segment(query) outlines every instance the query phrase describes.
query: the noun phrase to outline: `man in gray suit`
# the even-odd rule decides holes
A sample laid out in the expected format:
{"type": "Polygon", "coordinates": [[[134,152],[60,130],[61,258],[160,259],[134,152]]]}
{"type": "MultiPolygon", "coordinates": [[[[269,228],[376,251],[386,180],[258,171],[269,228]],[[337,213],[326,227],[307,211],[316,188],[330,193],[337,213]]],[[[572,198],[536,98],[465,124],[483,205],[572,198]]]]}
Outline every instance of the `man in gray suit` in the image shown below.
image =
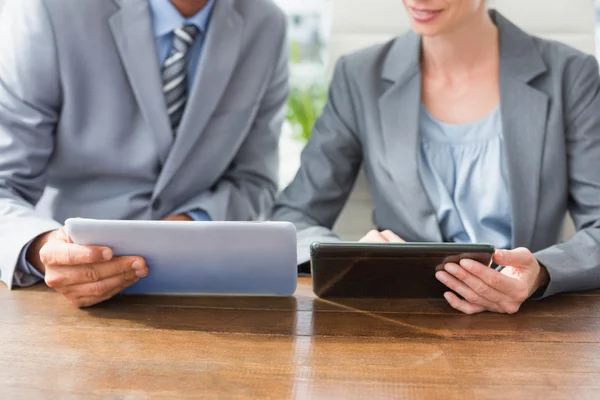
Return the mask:
{"type": "Polygon", "coordinates": [[[302,165],[295,179],[278,201],[271,219],[293,221],[299,232],[299,263],[307,262],[310,242],[339,240],[331,230],[347,199],[362,164],[374,199],[374,222],[382,231],[369,232],[363,240],[379,242],[488,242],[504,250],[495,255],[496,264],[506,267],[501,273],[469,260],[447,266],[435,276],[463,298],[449,292],[444,295],[452,307],[469,314],[487,311],[514,314],[528,297],[543,297],[562,292],[600,288],[600,78],[596,59],[561,44],[530,36],[495,11],[488,14],[483,0],[445,1],[404,0],[415,30],[386,43],[341,58],[336,68],[327,105],[302,156],[302,165]],[[558,244],[564,216],[569,211],[579,232],[569,242],[558,244]]]}
{"type": "Polygon", "coordinates": [[[272,204],[277,190],[278,144],[287,91],[286,16],[269,0],[100,0],[78,1],[52,0],[7,0],[0,18],[0,240],[0,279],[9,286],[26,286],[45,278],[47,284],[62,293],[77,306],[89,306],[115,295],[149,273],[142,258],[113,256],[111,249],[100,247],[82,247],[72,244],[60,225],[69,217],[148,220],[254,220],[262,217],[272,204]],[[47,186],[57,190],[52,206],[52,219],[38,215],[33,209],[47,186]]]}

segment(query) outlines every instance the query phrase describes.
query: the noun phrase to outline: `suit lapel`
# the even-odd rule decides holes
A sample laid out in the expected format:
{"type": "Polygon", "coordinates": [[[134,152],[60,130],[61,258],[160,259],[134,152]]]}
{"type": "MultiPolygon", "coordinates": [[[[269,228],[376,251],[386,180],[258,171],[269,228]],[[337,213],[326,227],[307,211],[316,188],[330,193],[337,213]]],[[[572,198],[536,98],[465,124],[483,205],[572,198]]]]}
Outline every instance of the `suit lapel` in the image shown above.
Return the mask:
{"type": "Polygon", "coordinates": [[[538,205],[541,167],[548,108],[548,99],[546,95],[522,83],[508,77],[504,77],[502,98],[501,102],[506,163],[508,170],[512,215],[513,247],[530,246],[535,225],[538,205]]]}
{"type": "Polygon", "coordinates": [[[501,105],[506,164],[507,165],[511,200],[513,243],[514,247],[529,246],[532,240],[536,223],[539,195],[541,169],[549,102],[548,96],[530,85],[532,80],[547,71],[547,67],[535,48],[531,38],[497,13],[492,15],[500,31],[500,71],[501,105]]]}
{"type": "Polygon", "coordinates": [[[233,7],[233,0],[217,0],[213,11],[199,66],[178,133],[177,137],[156,186],[155,195],[165,189],[171,179],[185,160],[195,143],[204,132],[214,112],[220,101],[235,68],[240,51],[243,38],[243,19],[233,7]]]}
{"type": "Polygon", "coordinates": [[[396,40],[390,49],[382,70],[383,92],[379,100],[386,161],[390,176],[394,183],[393,195],[398,204],[398,208],[404,216],[404,220],[411,222],[403,228],[411,230],[412,237],[434,241],[443,241],[435,211],[420,178],[419,163],[420,146],[419,137],[419,112],[421,100],[420,39],[416,34],[408,34],[396,40]]]}
{"type": "Polygon", "coordinates": [[[166,159],[173,141],[173,137],[167,115],[156,51],[149,7],[147,0],[113,0],[122,8],[109,19],[110,26],[125,69],[143,117],[146,121],[156,142],[160,160],[164,163],[166,159]]]}

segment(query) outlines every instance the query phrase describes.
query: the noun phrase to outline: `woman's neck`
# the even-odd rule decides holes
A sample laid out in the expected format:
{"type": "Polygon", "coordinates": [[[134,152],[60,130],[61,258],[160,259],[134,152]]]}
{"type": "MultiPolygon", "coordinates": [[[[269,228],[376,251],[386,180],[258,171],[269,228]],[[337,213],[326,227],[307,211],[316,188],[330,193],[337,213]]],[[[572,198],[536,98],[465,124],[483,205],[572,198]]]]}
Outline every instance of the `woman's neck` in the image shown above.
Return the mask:
{"type": "Polygon", "coordinates": [[[473,69],[484,64],[486,60],[497,59],[499,51],[498,30],[486,10],[482,14],[474,17],[469,22],[450,32],[436,36],[423,38],[422,63],[423,72],[429,74],[451,75],[468,73],[473,69]]]}
{"type": "Polygon", "coordinates": [[[209,0],[170,0],[171,2],[177,9],[183,17],[188,18],[192,17],[196,14],[207,4],[209,0]]]}

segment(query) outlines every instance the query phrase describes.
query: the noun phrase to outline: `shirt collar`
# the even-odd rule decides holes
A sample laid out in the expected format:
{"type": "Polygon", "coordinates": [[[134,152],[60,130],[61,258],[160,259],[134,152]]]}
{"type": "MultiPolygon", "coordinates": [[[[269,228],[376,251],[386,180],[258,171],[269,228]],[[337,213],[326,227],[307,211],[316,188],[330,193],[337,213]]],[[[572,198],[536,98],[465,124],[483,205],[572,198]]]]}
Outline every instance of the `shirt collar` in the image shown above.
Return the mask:
{"type": "Polygon", "coordinates": [[[161,37],[170,34],[177,28],[187,24],[194,24],[202,33],[206,33],[214,5],[214,0],[209,0],[207,4],[195,15],[188,19],[184,18],[169,0],[149,0],[152,18],[154,34],[155,38],[161,37]]]}

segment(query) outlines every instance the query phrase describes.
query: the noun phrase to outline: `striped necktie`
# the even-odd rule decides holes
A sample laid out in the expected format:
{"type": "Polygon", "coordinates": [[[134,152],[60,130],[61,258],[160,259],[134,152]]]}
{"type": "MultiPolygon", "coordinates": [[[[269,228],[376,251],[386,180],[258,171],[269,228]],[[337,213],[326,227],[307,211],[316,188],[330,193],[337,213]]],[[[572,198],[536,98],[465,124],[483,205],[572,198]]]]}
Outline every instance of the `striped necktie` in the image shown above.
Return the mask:
{"type": "Polygon", "coordinates": [[[187,101],[188,97],[188,83],[187,74],[190,49],[199,33],[199,29],[193,25],[186,25],[174,30],[174,35],[172,49],[168,57],[162,67],[163,91],[165,96],[167,110],[173,132],[175,135],[181,122],[187,101]]]}

